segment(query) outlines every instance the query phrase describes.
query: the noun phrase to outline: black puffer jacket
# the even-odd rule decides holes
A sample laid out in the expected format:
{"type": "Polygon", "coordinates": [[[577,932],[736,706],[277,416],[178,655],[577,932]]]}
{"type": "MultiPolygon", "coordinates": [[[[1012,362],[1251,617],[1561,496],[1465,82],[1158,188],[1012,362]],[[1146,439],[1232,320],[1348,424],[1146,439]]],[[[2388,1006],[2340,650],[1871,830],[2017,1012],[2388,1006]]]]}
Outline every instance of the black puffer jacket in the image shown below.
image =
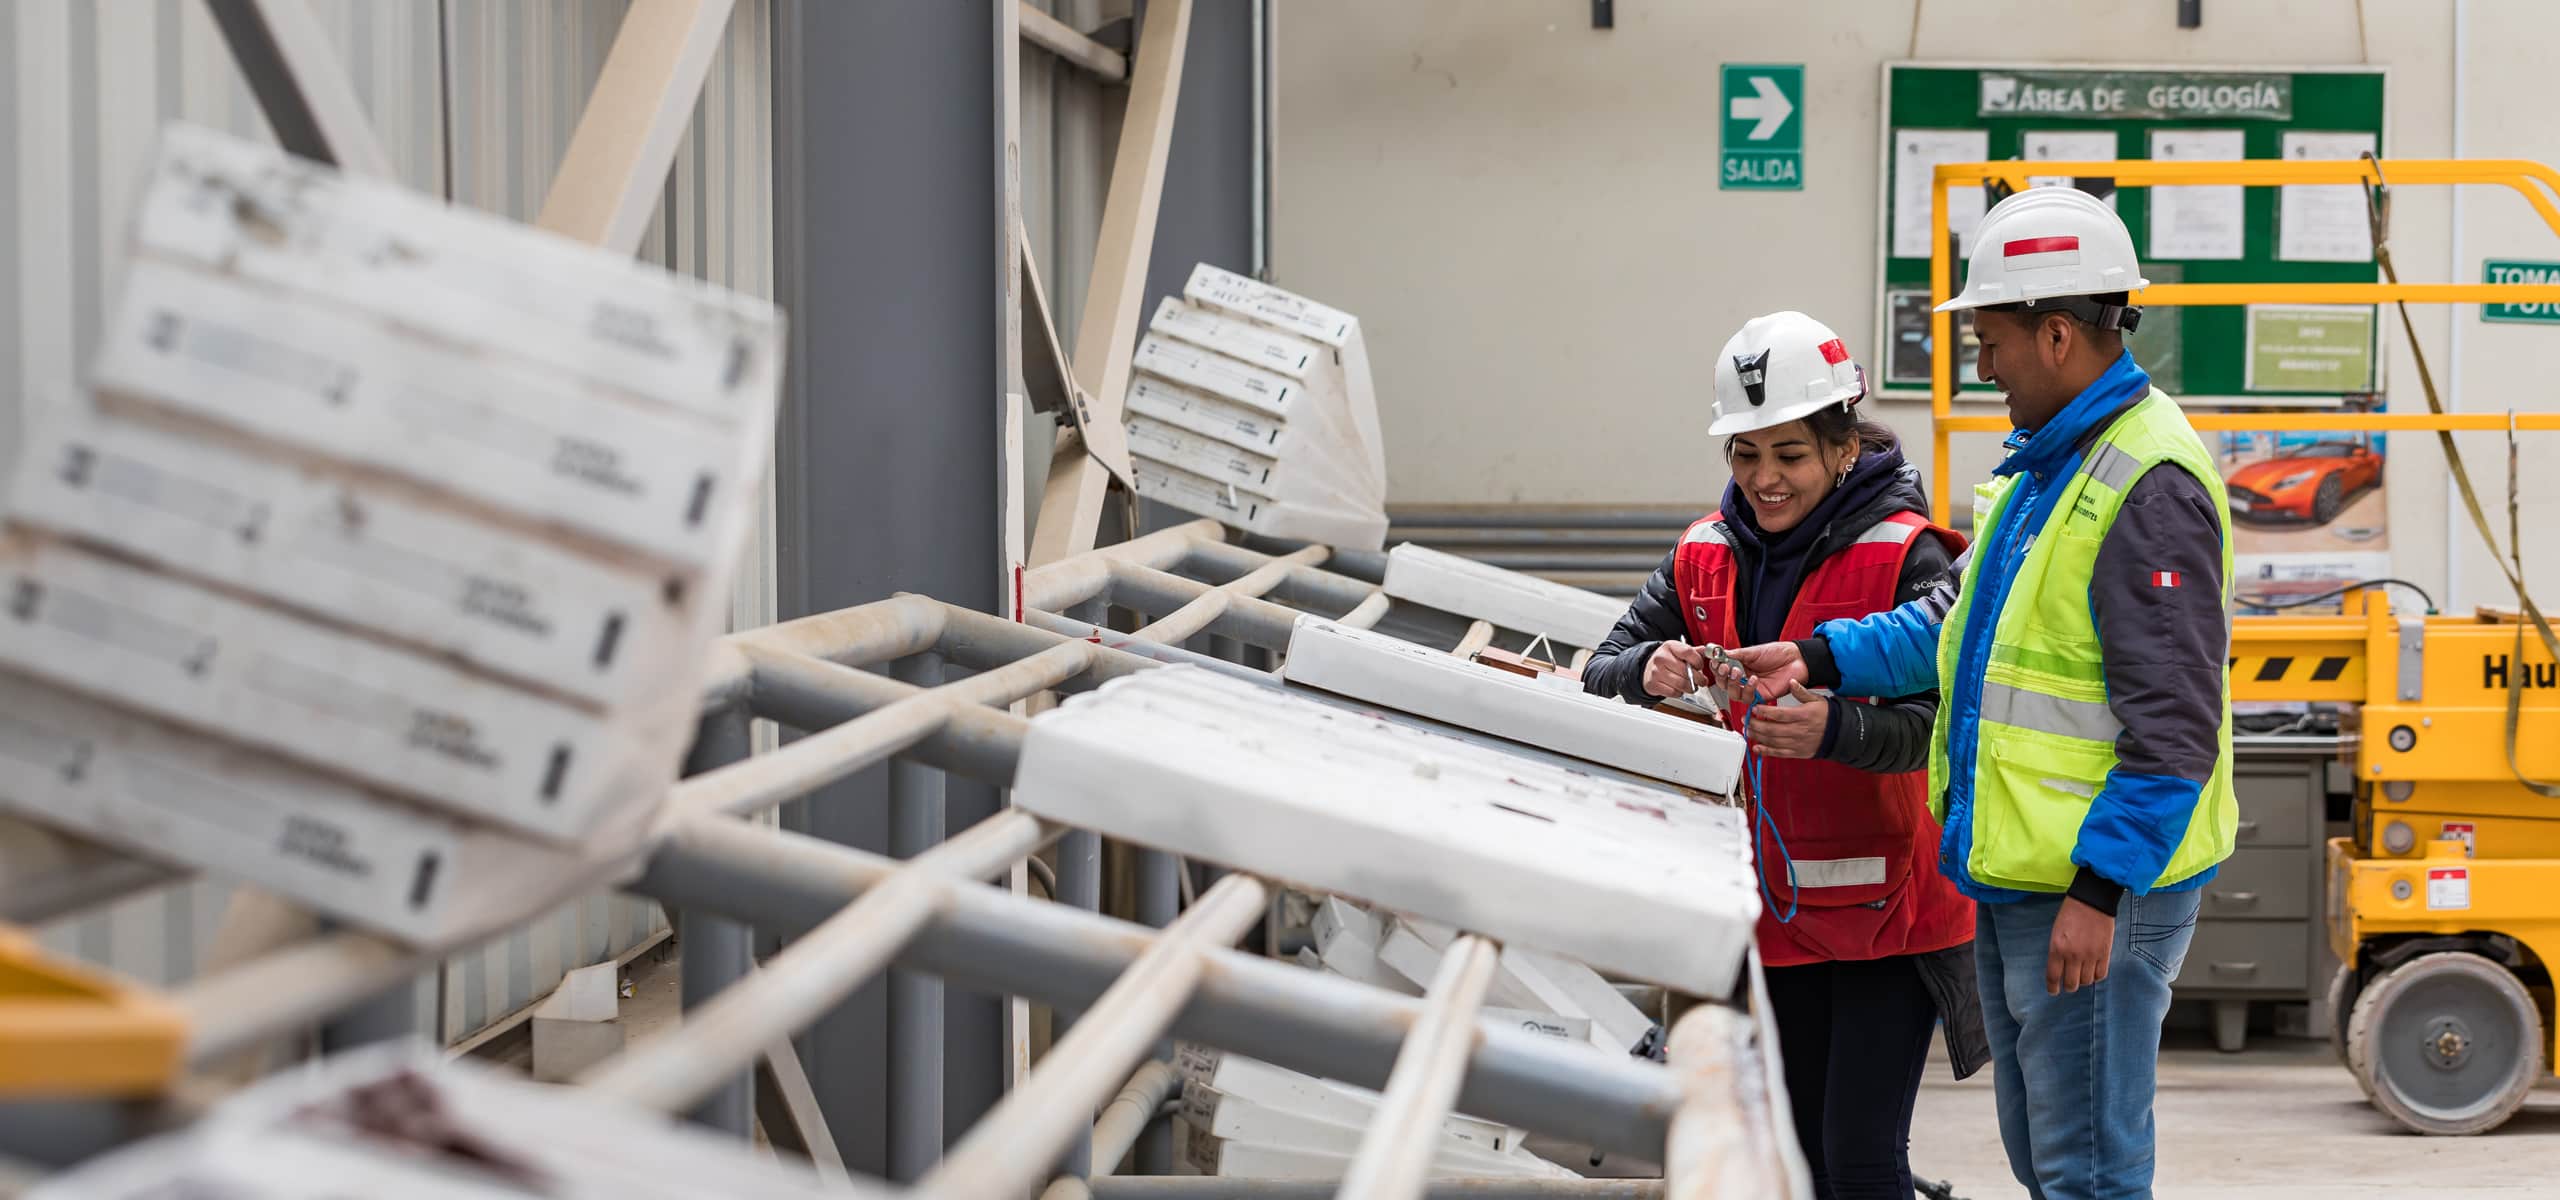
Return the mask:
{"type": "MultiPolygon", "coordinates": [[[[1938,696],[1934,691],[1867,705],[1833,700],[1820,757],[1864,771],[1890,773],[1924,768],[1938,696]]],[[[1687,639],[1674,576],[1675,551],[1667,555],[1581,673],[1586,691],[1640,704],[1658,700],[1643,690],[1644,666],[1663,641],[1687,639]]],[[[1905,511],[1928,511],[1918,472],[1897,450],[1865,454],[1843,487],[1845,505],[1833,513],[1818,508],[1808,519],[1825,522],[1804,551],[1798,579],[1888,516],[1905,511]]],[[[1950,576],[1951,557],[1937,538],[1916,539],[1907,554],[1894,599],[1897,604],[1919,597],[1950,576]]],[[[1725,520],[1740,580],[1762,578],[1763,538],[1729,517],[1725,520]]],[[[1767,602],[1746,585],[1736,587],[1736,629],[1754,627],[1754,604],[1767,602]]],[[[1722,506],[1726,513],[1739,513],[1746,502],[1729,486],[1722,506]]],[[[1792,586],[1781,603],[1793,604],[1792,586]]]]}

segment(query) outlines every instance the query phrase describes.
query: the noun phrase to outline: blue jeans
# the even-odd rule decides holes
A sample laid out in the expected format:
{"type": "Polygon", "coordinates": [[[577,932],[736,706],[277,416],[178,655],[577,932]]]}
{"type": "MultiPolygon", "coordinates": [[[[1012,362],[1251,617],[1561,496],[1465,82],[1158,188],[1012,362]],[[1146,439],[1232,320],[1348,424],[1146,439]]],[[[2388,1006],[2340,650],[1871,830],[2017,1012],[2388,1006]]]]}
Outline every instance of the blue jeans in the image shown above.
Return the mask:
{"type": "Polygon", "coordinates": [[[2122,897],[2107,975],[2099,984],[2056,996],[2046,993],[2046,967],[2052,928],[2064,898],[2056,895],[1979,905],[1976,950],[1985,1025],[1990,1043],[2001,1135],[2015,1176],[2036,1200],[2091,1200],[2150,1197],[2155,1161],[2154,1095],[2160,1033],[2174,979],[2192,940],[2202,889],[2122,897]]]}

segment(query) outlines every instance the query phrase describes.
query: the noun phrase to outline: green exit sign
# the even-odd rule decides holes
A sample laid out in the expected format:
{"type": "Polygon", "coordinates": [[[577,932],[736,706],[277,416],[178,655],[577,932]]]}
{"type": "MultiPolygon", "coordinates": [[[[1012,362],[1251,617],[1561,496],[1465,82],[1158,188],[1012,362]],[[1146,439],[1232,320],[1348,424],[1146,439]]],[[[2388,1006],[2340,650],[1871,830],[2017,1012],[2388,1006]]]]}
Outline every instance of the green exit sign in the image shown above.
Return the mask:
{"type": "Polygon", "coordinates": [[[1720,188],[1738,190],[1800,190],[1802,186],[1804,69],[1802,65],[1724,64],[1721,69],[1720,110],[1721,144],[1720,188]]]}
{"type": "MultiPolygon", "coordinates": [[[[2549,285],[2560,284],[2560,262],[2489,260],[2484,263],[2483,282],[2493,284],[2528,284],[2549,285]]],[[[2531,303],[2517,304],[2494,303],[2481,305],[2481,320],[2494,323],[2537,323],[2560,324],[2560,303],[2531,303]]]]}

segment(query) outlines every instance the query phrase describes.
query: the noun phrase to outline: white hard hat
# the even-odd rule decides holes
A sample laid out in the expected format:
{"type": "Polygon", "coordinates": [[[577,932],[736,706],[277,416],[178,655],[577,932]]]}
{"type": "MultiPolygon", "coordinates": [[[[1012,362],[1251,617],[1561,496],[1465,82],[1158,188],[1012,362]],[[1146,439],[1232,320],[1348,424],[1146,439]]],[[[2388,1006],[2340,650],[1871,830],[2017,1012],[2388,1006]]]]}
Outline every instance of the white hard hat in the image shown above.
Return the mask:
{"type": "Polygon", "coordinates": [[[1708,433],[1721,436],[1767,428],[1798,420],[1831,406],[1855,403],[1865,392],[1863,371],[1850,359],[1844,344],[1830,328],[1800,312],[1783,311],[1751,319],[1725,346],[1715,365],[1715,418],[1708,433]]]}
{"type": "Polygon", "coordinates": [[[2006,305],[2066,312],[2100,328],[2134,329],[2139,320],[2139,308],[2101,304],[2085,297],[2127,292],[2149,286],[2141,274],[2131,234],[2116,213],[2102,201],[2072,187],[2046,186],[2014,193],[1989,210],[1975,230],[1964,290],[1935,309],[1942,312],[2006,305]]]}

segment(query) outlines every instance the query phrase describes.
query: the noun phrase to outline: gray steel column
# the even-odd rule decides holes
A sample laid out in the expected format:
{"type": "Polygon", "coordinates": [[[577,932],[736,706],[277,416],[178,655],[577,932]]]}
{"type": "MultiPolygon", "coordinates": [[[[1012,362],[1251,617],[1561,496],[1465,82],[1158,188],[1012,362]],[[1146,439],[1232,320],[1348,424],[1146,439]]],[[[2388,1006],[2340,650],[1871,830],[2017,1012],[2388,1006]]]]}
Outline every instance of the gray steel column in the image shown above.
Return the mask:
{"type": "MultiPolygon", "coordinates": [[[[1013,209],[1006,140],[1015,48],[1014,0],[963,0],[926,4],[851,4],[822,0],[776,0],[773,13],[776,298],[791,318],[790,354],[776,448],[780,607],[786,619],[916,591],[990,612],[1007,612],[1002,524],[1002,423],[1017,352],[1008,337],[1013,209]]],[[[885,979],[864,988],[800,1038],[809,1079],[850,1170],[871,1176],[891,1175],[889,1004],[885,979]]],[[[991,996],[946,996],[945,1130],[965,1129],[998,1096],[1004,1079],[1003,1006],[991,996]]],[[[879,767],[785,808],[785,826],[845,845],[889,851],[889,769],[879,767]]],[[[995,810],[994,789],[954,778],[944,788],[946,827],[957,832],[995,810]]]]}
{"type": "MultiPolygon", "coordinates": [[[[945,989],[938,977],[896,969],[890,975],[888,1015],[890,1107],[888,1111],[890,1178],[903,1183],[916,1181],[940,1161],[944,1143],[945,989]]],[[[890,765],[890,853],[901,859],[911,858],[943,842],[945,834],[945,773],[933,767],[901,758],[890,765]]],[[[944,680],[941,656],[928,653],[897,661],[891,673],[900,681],[930,689],[944,680]]]]}
{"type": "MultiPolygon", "coordinates": [[[[1098,834],[1090,830],[1070,829],[1057,844],[1057,902],[1090,911],[1099,911],[1101,904],[1102,874],[1102,843],[1098,834]]],[[[1059,1175],[1080,1178],[1092,1173],[1090,1131],[1077,1138],[1056,1168],[1059,1175]]],[[[1066,615],[1099,627],[1105,625],[1108,615],[1105,605],[1090,600],[1069,610],[1066,615]]],[[[1052,1044],[1070,1028],[1074,1013],[1053,1008],[1052,1044]]]]}
{"type": "MultiPolygon", "coordinates": [[[[746,924],[699,911],[684,911],[675,915],[680,961],[680,994],[682,1010],[692,1012],[753,968],[753,932],[746,924]]],[[[687,755],[685,774],[697,774],[747,758],[751,752],[749,715],[742,708],[708,713],[699,722],[695,743],[687,755]]],[[[696,1123],[744,1138],[753,1128],[753,1076],[742,1073],[686,1115],[696,1123]]]]}

